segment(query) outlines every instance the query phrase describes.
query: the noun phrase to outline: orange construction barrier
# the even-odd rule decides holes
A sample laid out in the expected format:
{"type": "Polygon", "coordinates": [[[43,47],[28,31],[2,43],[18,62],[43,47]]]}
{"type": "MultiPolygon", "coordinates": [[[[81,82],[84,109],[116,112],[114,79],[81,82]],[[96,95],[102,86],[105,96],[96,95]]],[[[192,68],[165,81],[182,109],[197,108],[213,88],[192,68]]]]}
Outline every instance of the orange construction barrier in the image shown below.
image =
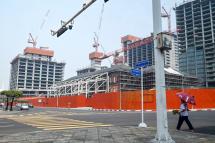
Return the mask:
{"type": "MultiPolygon", "coordinates": [[[[83,95],[68,96],[52,97],[48,98],[44,97],[36,97],[24,98],[22,99],[29,100],[34,106],[43,107],[62,107],[66,108],[87,107],[91,107],[97,109],[110,109],[133,110],[140,110],[141,108],[141,91],[136,91],[117,92],[105,93],[98,93],[91,96],[93,97],[87,98],[83,95]]],[[[184,92],[195,97],[196,105],[188,105],[191,106],[189,107],[194,109],[215,108],[215,89],[208,89],[204,88],[206,89],[185,89],[184,92]]],[[[178,109],[180,104],[180,100],[178,96],[176,96],[176,93],[181,92],[183,91],[180,89],[168,89],[166,92],[167,105],[167,109],[178,109]]],[[[144,110],[156,110],[156,96],[155,90],[144,90],[144,110]]]]}

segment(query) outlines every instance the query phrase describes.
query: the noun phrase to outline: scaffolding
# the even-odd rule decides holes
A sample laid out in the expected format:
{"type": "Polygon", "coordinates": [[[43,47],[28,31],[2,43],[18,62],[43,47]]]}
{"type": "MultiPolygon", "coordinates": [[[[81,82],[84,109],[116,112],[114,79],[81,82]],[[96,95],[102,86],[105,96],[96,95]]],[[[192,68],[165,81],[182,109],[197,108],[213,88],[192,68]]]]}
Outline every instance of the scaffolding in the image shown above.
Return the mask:
{"type": "Polygon", "coordinates": [[[80,75],[73,77],[72,77],[62,82],[60,82],[50,87],[50,91],[48,95],[49,96],[68,96],[81,95],[85,95],[87,99],[88,98],[97,93],[104,93],[122,91],[127,91],[136,90],[140,88],[140,79],[139,77],[135,77],[130,74],[130,67],[123,65],[114,65],[110,68],[108,68],[90,73],[80,75]]]}
{"type": "MultiPolygon", "coordinates": [[[[64,81],[58,83],[51,87],[48,96],[68,96],[85,95],[87,99],[97,93],[119,92],[126,91],[131,91],[140,90],[141,86],[141,82],[140,77],[132,76],[130,72],[131,68],[125,65],[113,65],[112,67],[85,74],[80,75],[72,77],[64,81]]],[[[185,75],[178,72],[170,68],[165,68],[165,74],[166,88],[179,88],[198,87],[201,85],[199,79],[195,77],[185,75]]],[[[143,89],[155,89],[155,77],[154,66],[152,66],[145,69],[144,68],[143,85],[143,89]]]]}

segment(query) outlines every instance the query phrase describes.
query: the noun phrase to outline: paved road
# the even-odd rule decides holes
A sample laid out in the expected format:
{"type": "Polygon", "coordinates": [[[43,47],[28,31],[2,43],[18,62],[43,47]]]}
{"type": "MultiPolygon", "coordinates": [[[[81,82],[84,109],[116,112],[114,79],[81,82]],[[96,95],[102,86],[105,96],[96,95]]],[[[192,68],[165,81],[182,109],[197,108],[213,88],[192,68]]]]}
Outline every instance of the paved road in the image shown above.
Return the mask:
{"type": "MultiPolygon", "coordinates": [[[[107,112],[84,110],[61,109],[51,108],[47,109],[43,108],[39,108],[37,109],[32,109],[28,111],[20,111],[6,112],[0,111],[0,134],[11,134],[19,132],[35,132],[47,130],[47,131],[52,130],[59,130],[79,128],[92,127],[121,126],[119,127],[128,126],[132,126],[136,127],[140,123],[141,119],[141,112],[107,112]]],[[[195,128],[195,133],[201,133],[215,135],[215,111],[197,111],[195,112],[190,112],[190,119],[192,123],[195,128]]],[[[156,112],[145,112],[144,115],[146,124],[150,127],[155,128],[156,126],[156,112]]],[[[178,117],[177,115],[173,115],[172,113],[168,113],[168,120],[169,128],[174,130],[177,123],[178,117]]],[[[184,123],[182,127],[182,131],[188,131],[188,126],[184,123]]]]}

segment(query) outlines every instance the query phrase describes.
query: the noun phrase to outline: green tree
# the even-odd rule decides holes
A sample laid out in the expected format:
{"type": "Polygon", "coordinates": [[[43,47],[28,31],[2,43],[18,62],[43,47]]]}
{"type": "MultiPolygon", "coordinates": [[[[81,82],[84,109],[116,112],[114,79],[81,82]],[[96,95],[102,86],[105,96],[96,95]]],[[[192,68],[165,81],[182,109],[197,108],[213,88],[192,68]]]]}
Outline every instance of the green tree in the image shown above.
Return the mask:
{"type": "Polygon", "coordinates": [[[5,110],[8,110],[9,104],[10,102],[10,111],[14,110],[13,109],[12,106],[13,108],[13,103],[15,98],[21,97],[23,95],[21,91],[15,90],[5,90],[1,92],[1,94],[6,96],[6,106],[5,110]]]}

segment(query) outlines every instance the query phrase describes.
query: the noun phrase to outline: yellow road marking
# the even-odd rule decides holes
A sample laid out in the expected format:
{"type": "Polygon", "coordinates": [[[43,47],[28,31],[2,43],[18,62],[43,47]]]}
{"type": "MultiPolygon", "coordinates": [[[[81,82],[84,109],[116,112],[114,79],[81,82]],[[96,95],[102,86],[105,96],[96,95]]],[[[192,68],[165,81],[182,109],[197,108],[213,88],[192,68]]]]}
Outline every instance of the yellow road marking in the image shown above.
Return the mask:
{"type": "Polygon", "coordinates": [[[8,119],[14,120],[14,121],[29,125],[40,129],[47,130],[61,130],[66,129],[83,128],[98,127],[102,127],[111,126],[113,125],[107,124],[99,123],[83,121],[71,119],[58,117],[48,116],[49,117],[42,115],[38,115],[40,116],[18,116],[8,117],[8,119]]]}
{"type": "Polygon", "coordinates": [[[69,127],[65,127],[61,128],[63,127],[53,128],[46,128],[42,130],[44,130],[48,131],[53,130],[60,130],[69,129],[73,129],[86,128],[100,127],[107,127],[111,125],[101,125],[99,126],[83,126],[69,127]]]}

